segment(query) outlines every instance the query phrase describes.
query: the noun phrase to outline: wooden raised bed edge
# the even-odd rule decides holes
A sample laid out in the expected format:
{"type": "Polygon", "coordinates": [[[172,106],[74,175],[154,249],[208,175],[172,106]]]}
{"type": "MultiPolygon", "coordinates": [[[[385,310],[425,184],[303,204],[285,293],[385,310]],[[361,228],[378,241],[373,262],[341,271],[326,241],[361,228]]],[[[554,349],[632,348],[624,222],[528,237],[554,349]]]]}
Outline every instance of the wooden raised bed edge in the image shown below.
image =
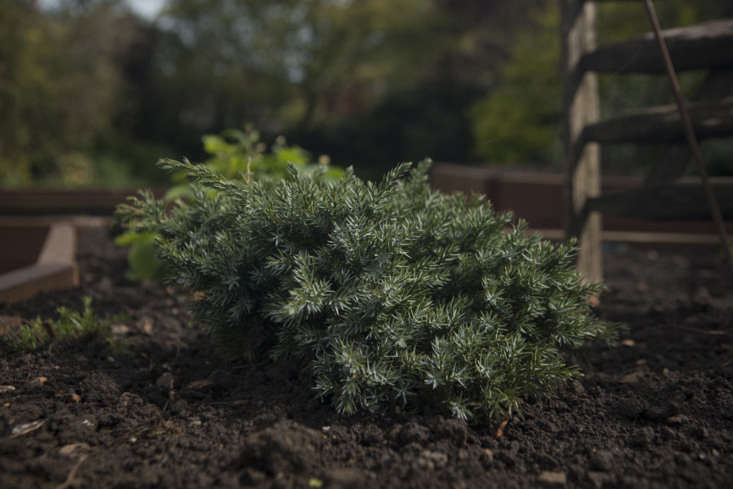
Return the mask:
{"type": "Polygon", "coordinates": [[[39,292],[71,288],[79,284],[77,266],[74,259],[76,246],[76,239],[74,226],[70,223],[63,222],[51,224],[42,249],[35,263],[0,275],[0,302],[16,302],[29,298],[39,292]]]}
{"type": "MultiPolygon", "coordinates": [[[[127,197],[139,195],[137,189],[8,189],[0,189],[0,216],[66,216],[70,215],[81,216],[111,216],[114,212],[117,205],[126,201],[127,197]]],[[[168,190],[164,188],[155,188],[151,190],[157,198],[163,197],[168,190]]]]}
{"type": "MultiPolygon", "coordinates": [[[[497,210],[512,210],[515,216],[526,219],[532,229],[540,231],[552,239],[561,235],[566,226],[565,175],[531,171],[517,171],[500,167],[479,166],[439,163],[431,169],[431,181],[434,188],[448,193],[456,191],[484,193],[497,210]]],[[[109,224],[116,205],[124,201],[127,196],[136,194],[134,189],[110,191],[88,189],[68,190],[0,190],[0,222],[22,225],[30,220],[43,224],[64,221],[81,227],[100,225],[101,220],[109,224]]],[[[710,220],[674,220],[656,221],[630,218],[608,214],[603,219],[603,240],[648,243],[712,244],[715,240],[715,228],[710,220]]],[[[603,177],[603,192],[608,194],[638,187],[643,181],[637,177],[603,177]]],[[[154,189],[154,195],[163,196],[165,188],[154,189]]],[[[729,232],[733,234],[733,220],[727,222],[729,232]]]]}
{"type": "MultiPolygon", "coordinates": [[[[443,163],[434,165],[431,171],[431,183],[434,188],[447,193],[459,192],[484,194],[497,211],[513,211],[514,216],[524,218],[532,229],[538,230],[552,239],[560,239],[567,224],[565,176],[561,174],[515,171],[502,168],[474,167],[456,164],[443,163]]],[[[716,228],[710,219],[697,219],[649,220],[610,214],[603,217],[603,240],[650,244],[656,242],[660,244],[711,245],[717,242],[716,228]]],[[[642,179],[637,177],[603,177],[603,193],[610,194],[638,187],[642,184],[642,179]]],[[[699,185],[699,178],[681,178],[680,183],[695,189],[699,185]]],[[[733,214],[729,214],[727,224],[729,232],[733,233],[733,214]]],[[[715,181],[728,182],[726,178],[715,181]]]]}

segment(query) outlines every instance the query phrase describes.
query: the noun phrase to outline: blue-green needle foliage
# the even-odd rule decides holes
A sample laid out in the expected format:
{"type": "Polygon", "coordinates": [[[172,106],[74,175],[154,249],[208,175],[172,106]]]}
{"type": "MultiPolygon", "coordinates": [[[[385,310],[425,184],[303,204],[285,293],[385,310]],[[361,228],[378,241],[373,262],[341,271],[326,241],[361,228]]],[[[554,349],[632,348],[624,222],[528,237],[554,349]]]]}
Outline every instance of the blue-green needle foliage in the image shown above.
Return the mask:
{"type": "Polygon", "coordinates": [[[412,407],[426,404],[459,418],[478,420],[515,410],[524,396],[548,394],[554,386],[577,373],[564,359],[564,350],[580,346],[587,340],[607,336],[612,328],[596,319],[586,301],[600,286],[583,284],[574,270],[575,247],[553,244],[525,234],[523,225],[513,226],[510,214],[498,214],[479,198],[441,195],[429,189],[426,173],[429,163],[400,165],[377,184],[362,181],[349,170],[342,180],[326,180],[292,170],[284,180],[265,182],[226,181],[208,169],[184,163],[167,162],[169,170],[186,170],[194,184],[195,199],[173,211],[149,196],[135,200],[120,211],[127,223],[141,231],[159,232],[158,251],[175,284],[197,291],[196,315],[215,335],[242,350],[306,360],[312,368],[315,390],[341,412],[378,411],[395,404],[412,407]]]}

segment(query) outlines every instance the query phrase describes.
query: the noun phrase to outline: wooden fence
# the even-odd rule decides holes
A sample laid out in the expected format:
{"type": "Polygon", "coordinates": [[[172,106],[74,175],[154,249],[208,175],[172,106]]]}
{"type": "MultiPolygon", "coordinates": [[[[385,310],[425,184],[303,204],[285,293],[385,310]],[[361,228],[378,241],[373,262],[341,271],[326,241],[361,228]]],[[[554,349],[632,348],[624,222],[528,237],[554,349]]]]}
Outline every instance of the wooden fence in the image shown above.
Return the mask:
{"type": "MultiPolygon", "coordinates": [[[[565,90],[565,125],[567,236],[578,236],[581,244],[578,268],[590,281],[600,281],[602,277],[601,241],[604,227],[601,223],[601,216],[642,217],[646,219],[698,220],[710,216],[700,181],[681,179],[690,158],[682,122],[675,106],[642,108],[612,119],[600,120],[597,73],[643,73],[664,75],[666,70],[660,48],[652,32],[614,45],[597,47],[596,38],[596,3],[601,0],[562,0],[562,41],[565,90]],[[637,188],[628,188],[622,191],[608,192],[601,179],[600,158],[601,144],[638,143],[675,145],[668,161],[659,161],[637,188]]],[[[733,66],[733,19],[726,19],[688,27],[669,29],[662,32],[676,70],[710,70],[700,90],[699,101],[689,106],[693,126],[698,138],[715,138],[733,135],[733,98],[726,98],[731,92],[730,70],[733,66]]],[[[733,187],[730,180],[715,181],[713,191],[721,205],[723,215],[733,216],[733,187]]],[[[643,2],[637,0],[639,15],[646,16],[643,2]]]]}

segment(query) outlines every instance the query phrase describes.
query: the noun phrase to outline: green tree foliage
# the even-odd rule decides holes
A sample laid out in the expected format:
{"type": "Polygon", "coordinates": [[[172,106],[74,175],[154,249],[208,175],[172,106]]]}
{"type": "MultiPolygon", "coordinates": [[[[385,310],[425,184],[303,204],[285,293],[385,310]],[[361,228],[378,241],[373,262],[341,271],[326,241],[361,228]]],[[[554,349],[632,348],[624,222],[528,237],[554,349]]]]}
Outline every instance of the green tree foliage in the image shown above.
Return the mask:
{"type": "Polygon", "coordinates": [[[352,110],[345,106],[366,104],[381,91],[375,85],[377,81],[403,86],[421,75],[430,61],[446,49],[434,32],[440,32],[438,18],[430,0],[408,0],[400,3],[401,15],[394,15],[394,3],[386,0],[345,1],[323,0],[278,0],[267,2],[243,0],[213,2],[196,0],[171,0],[161,19],[171,36],[161,38],[162,70],[158,72],[162,86],[176,83],[189,88],[175,93],[191,124],[198,124],[199,134],[213,127],[234,127],[240,125],[242,116],[269,130],[268,124],[279,123],[278,131],[292,124],[307,128],[321,116],[321,110],[352,110]],[[190,93],[202,93],[203,97],[189,97],[190,93]]]}
{"type": "Polygon", "coordinates": [[[105,3],[72,16],[60,11],[53,15],[41,11],[34,2],[1,0],[0,7],[0,171],[0,185],[25,185],[36,179],[52,179],[57,183],[80,183],[88,180],[93,168],[86,152],[93,146],[96,136],[109,127],[111,113],[115,113],[122,84],[120,72],[117,65],[118,57],[133,40],[135,32],[131,17],[105,3]]]}
{"type": "Polygon", "coordinates": [[[165,110],[146,113],[147,133],[171,142],[185,154],[195,154],[189,145],[195,135],[241,125],[243,121],[251,121],[266,134],[284,134],[305,147],[355,163],[360,171],[372,166],[383,172],[391,158],[422,158],[426,152],[446,160],[462,160],[470,157],[471,140],[465,98],[485,90],[495,75],[497,62],[504,57],[514,26],[523,20],[520,14],[525,6],[538,4],[541,0],[518,0],[514,2],[476,2],[472,0],[408,0],[397,3],[387,0],[278,0],[267,2],[252,0],[215,1],[171,0],[159,21],[160,30],[149,63],[151,86],[145,106],[155,106],[164,100],[165,110]]]}
{"type": "Polygon", "coordinates": [[[575,248],[548,242],[525,234],[523,225],[511,228],[511,214],[496,214],[482,199],[439,195],[427,185],[427,163],[412,170],[409,164],[399,165],[379,183],[364,182],[349,172],[342,180],[326,180],[291,169],[284,181],[225,180],[205,167],[168,161],[164,166],[175,171],[185,170],[193,181],[194,198],[189,204],[172,209],[148,195],[120,209],[120,214],[138,231],[159,233],[158,252],[170,273],[170,282],[196,292],[195,312],[200,323],[207,326],[231,351],[299,360],[314,373],[314,390],[341,412],[380,411],[394,404],[412,408],[428,405],[459,418],[478,420],[516,410],[524,396],[548,394],[553,387],[577,373],[562,354],[588,340],[607,335],[612,329],[595,318],[586,300],[600,288],[582,283],[574,268],[575,248]]]}
{"type": "Polygon", "coordinates": [[[490,91],[488,95],[478,100],[471,109],[476,156],[491,163],[532,163],[547,164],[556,159],[559,153],[560,131],[559,121],[562,108],[562,79],[559,73],[560,58],[559,53],[559,10],[556,2],[549,2],[540,10],[534,10],[529,15],[532,26],[517,36],[509,53],[509,58],[502,68],[500,84],[490,91]]]}
{"type": "Polygon", "coordinates": [[[364,178],[377,179],[390,169],[390,154],[398,161],[418,160],[430,155],[439,161],[465,162],[471,160],[473,156],[471,152],[473,141],[470,121],[466,114],[471,104],[484,90],[470,83],[455,80],[438,83],[428,83],[402,91],[391,92],[380,102],[364,114],[342,119],[329,120],[310,130],[292,132],[292,138],[309,142],[309,147],[327,149],[334,160],[354,162],[357,173],[364,178]]]}

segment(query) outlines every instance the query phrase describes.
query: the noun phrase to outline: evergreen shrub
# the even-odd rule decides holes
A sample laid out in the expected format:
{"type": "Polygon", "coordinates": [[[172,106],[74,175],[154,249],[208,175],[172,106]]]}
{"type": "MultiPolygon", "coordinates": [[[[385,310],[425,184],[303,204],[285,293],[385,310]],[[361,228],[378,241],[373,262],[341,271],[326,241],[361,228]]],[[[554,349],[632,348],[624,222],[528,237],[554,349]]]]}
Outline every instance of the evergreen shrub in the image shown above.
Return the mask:
{"type": "Polygon", "coordinates": [[[525,233],[525,224],[513,225],[510,213],[496,213],[481,197],[447,196],[430,190],[427,180],[428,163],[399,165],[379,183],[361,181],[350,169],[341,180],[322,179],[292,170],[280,181],[225,180],[205,167],[169,161],[164,164],[170,170],[188,172],[195,198],[173,209],[147,195],[133,200],[118,211],[126,223],[136,231],[158,233],[157,248],[173,283],[196,292],[195,315],[217,337],[244,353],[264,354],[303,361],[313,373],[314,389],[340,412],[379,411],[395,404],[412,408],[423,406],[464,419],[484,419],[516,410],[524,396],[549,394],[558,384],[579,372],[565,360],[565,352],[592,339],[611,336],[612,327],[596,319],[587,301],[601,286],[583,283],[574,269],[575,246],[557,245],[525,233]]]}

